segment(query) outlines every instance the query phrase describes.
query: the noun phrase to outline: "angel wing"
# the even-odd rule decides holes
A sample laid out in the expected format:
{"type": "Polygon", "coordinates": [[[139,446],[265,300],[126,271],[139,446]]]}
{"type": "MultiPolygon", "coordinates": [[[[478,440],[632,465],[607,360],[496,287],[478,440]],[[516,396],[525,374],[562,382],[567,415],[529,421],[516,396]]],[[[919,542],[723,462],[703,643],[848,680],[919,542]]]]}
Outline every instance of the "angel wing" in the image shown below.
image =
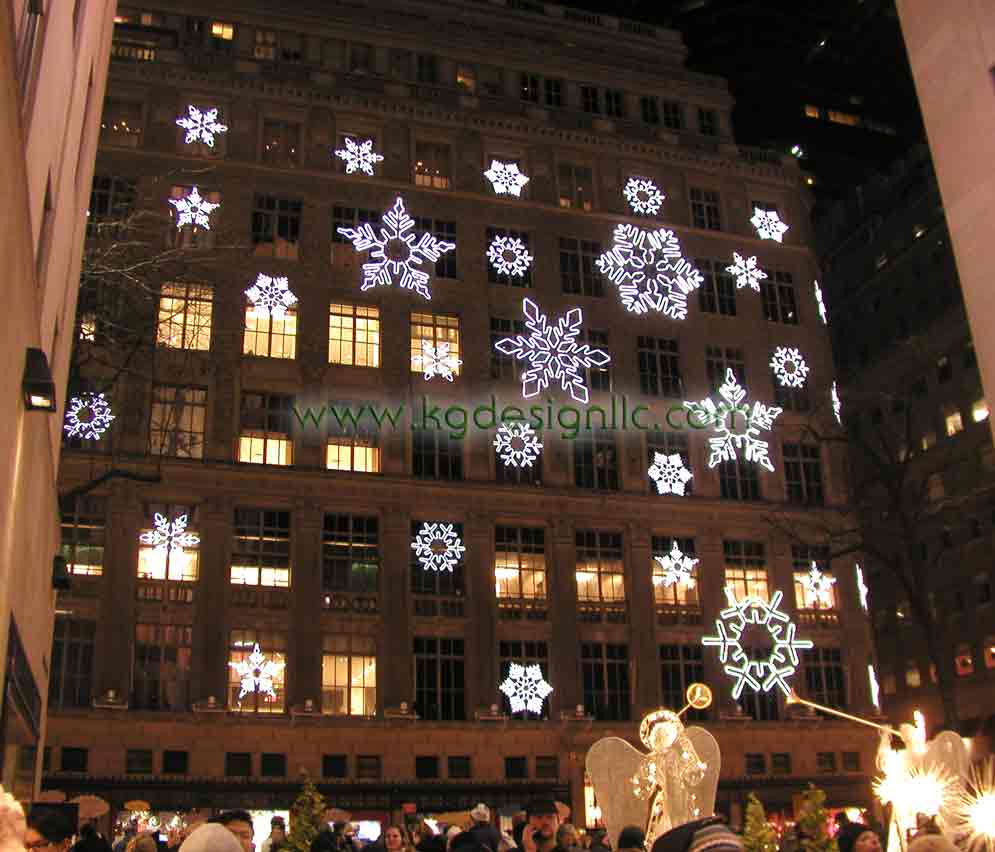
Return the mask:
{"type": "Polygon", "coordinates": [[[704,728],[693,726],[685,729],[684,734],[692,743],[700,759],[706,766],[702,781],[689,790],[695,795],[694,807],[698,810],[697,814],[691,813],[689,806],[687,814],[671,812],[671,818],[674,826],[702,817],[711,816],[714,812],[716,794],[721,765],[721,755],[719,746],[713,735],[704,728]]]}
{"type": "Polygon", "coordinates": [[[645,828],[649,806],[649,802],[638,799],[633,792],[632,779],[639,770],[641,763],[646,756],[620,737],[607,737],[599,740],[589,749],[586,759],[586,770],[592,781],[596,798],[602,812],[602,818],[611,841],[615,841],[623,827],[633,825],[645,828]]]}

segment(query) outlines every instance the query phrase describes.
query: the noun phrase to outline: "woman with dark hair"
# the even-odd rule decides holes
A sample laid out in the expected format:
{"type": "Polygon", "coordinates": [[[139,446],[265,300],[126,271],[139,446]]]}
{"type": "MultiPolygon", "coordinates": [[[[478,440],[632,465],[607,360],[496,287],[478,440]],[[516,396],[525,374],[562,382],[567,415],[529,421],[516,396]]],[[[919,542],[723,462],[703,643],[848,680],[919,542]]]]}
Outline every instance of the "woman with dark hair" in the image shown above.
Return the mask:
{"type": "Polygon", "coordinates": [[[386,852],[415,852],[409,833],[405,827],[396,824],[392,824],[387,826],[383,833],[383,845],[386,852]]]}
{"type": "Polygon", "coordinates": [[[75,819],[70,817],[68,812],[45,807],[35,807],[31,809],[27,822],[24,844],[27,852],[69,852],[76,830],[75,819]]]}

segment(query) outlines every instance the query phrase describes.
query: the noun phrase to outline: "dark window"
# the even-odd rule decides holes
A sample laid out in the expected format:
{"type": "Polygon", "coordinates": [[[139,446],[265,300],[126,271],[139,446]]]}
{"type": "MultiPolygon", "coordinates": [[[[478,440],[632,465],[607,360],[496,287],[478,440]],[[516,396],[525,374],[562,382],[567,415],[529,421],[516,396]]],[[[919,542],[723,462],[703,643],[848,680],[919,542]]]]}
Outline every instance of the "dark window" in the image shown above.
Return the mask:
{"type": "Polygon", "coordinates": [[[348,592],[373,594],[377,592],[380,561],[377,517],[342,514],[325,514],[322,541],[322,592],[348,592]]]}
{"type": "Polygon", "coordinates": [[[415,777],[418,779],[438,779],[440,775],[439,757],[434,756],[415,756],[415,777]]]}
{"type": "Polygon", "coordinates": [[[731,369],[738,383],[745,389],[747,385],[743,353],[742,349],[737,348],[707,345],[706,350],[706,372],[711,389],[714,393],[726,382],[727,372],[731,369]]]}
{"type": "Polygon", "coordinates": [[[684,127],[684,117],[683,106],[679,102],[667,101],[663,101],[663,123],[665,128],[672,130],[682,130],[684,127]]]}
{"type": "Polygon", "coordinates": [[[472,770],[471,758],[468,756],[449,756],[447,759],[447,776],[451,779],[470,779],[472,776],[472,770]]]}
{"type": "MultiPolygon", "coordinates": [[[[533,287],[532,266],[531,262],[523,275],[513,275],[506,273],[499,273],[492,262],[488,258],[487,267],[487,277],[489,283],[516,287],[529,288],[533,287]]],[[[530,237],[528,232],[518,231],[492,227],[487,227],[486,236],[488,247],[499,237],[520,241],[528,253],[530,247],[530,237]]],[[[509,263],[514,262],[514,258],[508,249],[503,252],[503,256],[509,263]]]]}
{"type": "Polygon", "coordinates": [[[322,776],[328,778],[345,778],[348,774],[348,767],[347,756],[343,754],[324,754],[322,757],[322,776]]]}
{"type": "MultiPolygon", "coordinates": [[[[410,559],[410,566],[412,582],[412,593],[416,595],[429,595],[449,597],[461,597],[465,594],[464,576],[465,570],[463,557],[458,560],[451,571],[443,571],[427,570],[412,548],[410,559]]],[[[415,540],[424,525],[424,521],[414,520],[411,524],[411,541],[415,540]]],[[[455,522],[453,529],[456,535],[463,541],[463,525],[455,522]]]]}
{"type": "Polygon", "coordinates": [[[284,168],[294,168],[300,163],[301,127],[300,123],[274,119],[265,119],[263,123],[262,152],[261,158],[263,163],[284,168]]]}
{"type": "Polygon", "coordinates": [[[775,775],[790,775],[792,771],[792,762],[790,753],[771,753],[771,773],[775,775]]]}
{"type": "Polygon", "coordinates": [[[557,79],[544,79],[544,88],[545,102],[547,106],[558,108],[563,106],[562,87],[562,82],[557,79]]]}
{"type": "Polygon", "coordinates": [[[437,84],[439,79],[437,58],[432,55],[418,54],[416,58],[417,63],[416,70],[418,83],[437,84]]]}
{"type": "MultiPolygon", "coordinates": [[[[585,380],[590,390],[610,392],[612,388],[612,374],[610,362],[604,365],[587,367],[583,371],[585,380]]],[[[608,331],[582,328],[576,339],[578,344],[588,344],[592,349],[599,349],[610,354],[608,331]]]]}
{"type": "Polygon", "coordinates": [[[559,769],[558,758],[556,755],[546,756],[540,755],[535,757],[535,775],[536,779],[551,780],[557,780],[559,777],[559,769]]]}
{"type": "Polygon", "coordinates": [[[746,753],[745,758],[746,774],[751,775],[762,775],[766,774],[766,755],[762,753],[746,753]]]}
{"type": "Polygon", "coordinates": [[[285,754],[275,753],[264,753],[261,755],[260,768],[260,774],[264,777],[285,777],[287,773],[287,759],[285,754]]]}
{"type": "Polygon", "coordinates": [[[690,188],[690,199],[693,225],[697,228],[711,230],[721,230],[721,216],[720,197],[718,191],[690,188]]]}
{"type": "Polygon", "coordinates": [[[605,114],[610,117],[617,118],[623,118],[625,114],[625,100],[624,93],[618,90],[609,89],[605,91],[605,114]]]}
{"type": "Polygon", "coordinates": [[[700,134],[712,136],[718,135],[718,119],[717,114],[714,110],[698,108],[698,126],[700,134]]]}
{"type": "Polygon", "coordinates": [[[149,415],[149,455],[197,458],[203,458],[205,439],[205,426],[207,418],[207,390],[202,388],[162,384],[155,384],[152,388],[152,397],[149,415]]]}
{"type": "Polygon", "coordinates": [[[377,755],[357,755],[356,760],[356,776],[357,780],[380,780],[382,776],[381,756],[377,755]]]}
{"type": "Polygon", "coordinates": [[[575,484],[578,488],[586,488],[602,490],[615,490],[619,489],[618,463],[614,430],[593,428],[579,433],[573,442],[573,449],[575,484]]]}
{"type": "Polygon", "coordinates": [[[525,362],[498,350],[494,345],[498,340],[519,335],[525,335],[527,331],[524,320],[490,317],[491,338],[490,357],[491,359],[491,379],[506,379],[520,381],[525,362]]]}
{"type": "Polygon", "coordinates": [[[162,769],[163,774],[169,774],[184,775],[188,773],[189,767],[189,752],[181,750],[163,750],[162,769]]]}
{"type": "MultiPolygon", "coordinates": [[[[516,663],[524,666],[539,665],[543,678],[548,680],[549,675],[547,642],[535,641],[512,640],[514,641],[499,641],[500,669],[500,679],[502,683],[508,676],[511,664],[516,663]]],[[[527,710],[512,714],[510,702],[507,696],[502,692],[501,697],[502,712],[509,715],[512,720],[549,719],[549,699],[544,700],[541,713],[537,715],[527,710]]]]}
{"type": "Polygon", "coordinates": [[[90,707],[92,694],[96,621],[56,617],[51,655],[51,671],[49,683],[49,705],[59,707],[90,707]]]}
{"type": "Polygon", "coordinates": [[[240,581],[250,585],[288,586],[290,581],[290,535],[291,521],[289,512],[254,508],[235,508],[234,513],[234,530],[232,546],[232,565],[240,568],[240,581]]]}
{"type": "Polygon", "coordinates": [[[801,387],[785,387],[775,380],[775,404],[787,411],[806,412],[812,408],[807,385],[801,387]]]}
{"type": "MultiPolygon", "coordinates": [[[[779,708],[777,694],[777,690],[766,692],[745,689],[737,701],[745,714],[758,721],[776,721],[779,717],[779,708]]],[[[744,647],[743,650],[749,660],[759,662],[765,661],[771,654],[770,647],[764,648],[744,647]]]]}
{"type": "Polygon", "coordinates": [[[63,747],[61,750],[61,755],[60,772],[66,772],[86,773],[88,765],[88,749],[76,747],[63,747]]]}
{"type": "Polygon", "coordinates": [[[181,711],[187,710],[192,653],[192,626],[155,623],[137,623],[135,627],[134,658],[132,705],[135,709],[181,711]]]}
{"type": "Polygon", "coordinates": [[[331,238],[333,243],[345,244],[350,245],[348,256],[352,256],[351,245],[351,240],[339,232],[339,228],[349,228],[354,229],[365,223],[378,223],[381,217],[381,213],[375,210],[335,205],[332,209],[332,234],[331,238]]]}
{"type": "Polygon", "coordinates": [[[103,572],[106,514],[106,498],[87,495],[62,501],[61,512],[62,521],[61,532],[61,553],[66,562],[67,569],[71,574],[87,576],[101,576],[103,572]]]}
{"type": "Polygon", "coordinates": [[[115,229],[124,222],[133,210],[137,194],[136,181],[128,178],[95,175],[92,186],[87,221],[87,234],[92,237],[100,234],[102,225],[115,229]]]}
{"type": "Polygon", "coordinates": [[[792,275],[784,270],[766,270],[768,276],[766,280],[761,281],[761,293],[764,316],[768,321],[786,324],[798,324],[798,318],[796,294],[792,275]]]}
{"type": "Polygon", "coordinates": [[[539,76],[532,74],[520,73],[520,96],[522,100],[533,102],[538,102],[539,96],[539,76]]]}
{"type": "Polygon", "coordinates": [[[463,476],[463,440],[451,437],[444,429],[412,429],[412,472],[414,476],[428,479],[451,480],[461,480],[463,476]]]}
{"type": "Polygon", "coordinates": [[[937,383],[945,383],[951,380],[952,376],[952,368],[950,359],[946,356],[941,356],[936,363],[937,383]]]}
{"type": "Polygon", "coordinates": [[[601,721],[627,721],[630,717],[629,673],[627,644],[588,643],[581,643],[581,658],[585,712],[601,721]]]}
{"type": "Polygon", "coordinates": [[[736,316],[736,301],[735,297],[736,289],[735,281],[731,274],[727,271],[725,262],[701,258],[695,259],[695,265],[703,277],[703,282],[698,291],[699,307],[703,312],[716,313],[721,315],[736,316]]]}
{"type": "Polygon", "coordinates": [[[817,772],[822,773],[834,773],[837,771],[836,756],[834,752],[816,752],[816,762],[817,772]]]}
{"type": "MultiPolygon", "coordinates": [[[[422,217],[415,217],[415,228],[417,232],[429,233],[438,240],[457,245],[457,227],[455,222],[422,217]]],[[[440,255],[435,264],[434,273],[437,278],[459,279],[456,247],[440,255]]]]}
{"type": "Polygon", "coordinates": [[[720,480],[720,493],[723,498],[738,500],[760,500],[759,478],[756,464],[738,458],[720,462],[719,468],[720,480]]]}
{"type": "Polygon", "coordinates": [[[247,463],[288,465],[292,463],[293,447],[291,432],[291,419],[295,397],[281,394],[243,392],[241,398],[239,449],[239,461],[247,463]]]}
{"type": "MultiPolygon", "coordinates": [[[[683,432],[650,431],[647,435],[647,471],[655,462],[655,457],[658,453],[668,456],[676,453],[680,455],[685,467],[691,471],[689,452],[689,436],[683,432]]],[[[688,496],[694,493],[693,478],[684,483],[684,495],[688,496]]],[[[655,483],[651,478],[651,492],[658,493],[658,489],[655,483]]]]}
{"type": "Polygon", "coordinates": [[[600,297],[604,296],[604,281],[596,266],[596,261],[602,252],[600,243],[584,240],[561,238],[559,242],[560,250],[560,263],[561,285],[563,293],[600,297]]]}
{"type": "Polygon", "coordinates": [[[842,769],[846,772],[859,772],[861,768],[860,752],[845,751],[841,753],[842,761],[842,769]]]}
{"type": "Polygon", "coordinates": [[[236,753],[228,752],[225,757],[225,775],[229,777],[243,777],[252,775],[252,757],[251,753],[239,752],[236,753]]]}
{"type": "Polygon", "coordinates": [[[256,254],[291,259],[297,259],[303,206],[303,202],[256,194],[254,198],[251,232],[256,254]]]}
{"type": "Polygon", "coordinates": [[[841,709],[846,706],[845,674],[840,648],[823,648],[804,650],[802,655],[807,697],[814,702],[841,709]]]}
{"type": "Polygon", "coordinates": [[[810,505],[820,505],[824,502],[823,483],[821,465],[820,450],[818,445],[786,443],[783,446],[786,493],[786,499],[791,502],[810,505]]]}
{"type": "Polygon", "coordinates": [[[463,639],[415,637],[413,642],[415,659],[415,710],[421,718],[429,720],[465,720],[465,678],[464,643],[463,639]]]}
{"type": "Polygon", "coordinates": [[[527,757],[521,756],[505,757],[505,777],[508,779],[528,779],[528,761],[527,757]]]}
{"type": "MultiPolygon", "coordinates": [[[[687,689],[693,683],[704,682],[703,648],[699,645],[660,645],[659,650],[662,699],[663,705],[667,707],[682,707],[686,702],[687,689]]],[[[688,719],[699,720],[707,718],[706,711],[691,708],[686,715],[688,719]]]]}
{"type": "Polygon", "coordinates": [[[637,337],[637,349],[640,389],[642,394],[679,399],[683,397],[684,390],[680,370],[679,342],[675,339],[641,336],[637,337]]]}
{"type": "Polygon", "coordinates": [[[658,103],[656,98],[652,96],[642,96],[640,100],[641,113],[643,122],[648,124],[655,125],[659,124],[660,118],[658,103]]]}
{"type": "Polygon", "coordinates": [[[586,112],[597,114],[600,113],[600,94],[598,88],[594,86],[580,86],[582,109],[586,112]]]}
{"type": "Polygon", "coordinates": [[[153,758],[153,754],[152,750],[144,749],[128,749],[126,752],[125,770],[126,774],[145,774],[150,775],[154,773],[153,758]]]}

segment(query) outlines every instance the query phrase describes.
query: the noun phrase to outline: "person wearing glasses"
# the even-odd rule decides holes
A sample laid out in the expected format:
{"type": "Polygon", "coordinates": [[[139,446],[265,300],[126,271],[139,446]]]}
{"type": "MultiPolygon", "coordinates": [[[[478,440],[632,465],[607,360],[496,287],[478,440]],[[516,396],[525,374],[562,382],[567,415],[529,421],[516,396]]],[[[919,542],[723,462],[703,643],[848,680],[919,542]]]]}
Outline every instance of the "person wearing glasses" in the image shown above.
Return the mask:
{"type": "Polygon", "coordinates": [[[73,844],[75,829],[65,815],[52,810],[34,808],[31,812],[27,822],[27,829],[25,834],[24,845],[27,852],[67,852],[73,844]]]}

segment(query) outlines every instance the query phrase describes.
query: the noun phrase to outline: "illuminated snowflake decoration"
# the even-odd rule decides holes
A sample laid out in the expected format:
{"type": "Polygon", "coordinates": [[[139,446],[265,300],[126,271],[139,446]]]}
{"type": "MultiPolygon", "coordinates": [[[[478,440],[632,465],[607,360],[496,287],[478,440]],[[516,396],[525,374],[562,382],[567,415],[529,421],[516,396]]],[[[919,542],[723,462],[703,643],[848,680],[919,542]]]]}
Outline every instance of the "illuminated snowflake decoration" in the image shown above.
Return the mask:
{"type": "Polygon", "coordinates": [[[466,549],[452,524],[426,522],[421,527],[411,545],[423,568],[427,570],[452,572],[464,553],[466,549]]]}
{"type": "Polygon", "coordinates": [[[824,300],[822,291],[817,281],[814,281],[814,294],[819,314],[822,321],[825,325],[828,325],[828,317],[827,308],[824,300]]]}
{"type": "Polygon", "coordinates": [[[630,177],[624,188],[623,193],[633,212],[637,214],[650,215],[656,215],[659,211],[665,198],[665,196],[657,186],[650,180],[634,177],[630,177]]]}
{"type": "Polygon", "coordinates": [[[702,275],[682,256],[679,241],[673,231],[666,229],[644,230],[629,224],[620,224],[615,228],[612,248],[603,253],[596,261],[598,269],[618,286],[622,304],[630,312],[644,314],[651,310],[656,310],[676,320],[684,320],[687,315],[687,296],[703,284],[702,275]]]}
{"type": "Polygon", "coordinates": [[[277,695],[274,681],[286,664],[268,659],[262,653],[258,644],[254,644],[253,652],[246,658],[237,662],[229,662],[229,666],[234,669],[240,680],[240,687],[239,700],[251,693],[260,693],[275,699],[277,695]]]}
{"type": "Polygon", "coordinates": [[[454,376],[462,362],[456,355],[450,352],[450,342],[441,342],[434,344],[427,340],[421,340],[421,353],[414,356],[415,366],[420,366],[425,380],[430,380],[437,375],[451,382],[454,381],[454,376]]]}
{"type": "Polygon", "coordinates": [[[526,666],[511,662],[507,679],[500,686],[500,691],[508,697],[512,713],[526,711],[538,714],[542,712],[543,701],[552,693],[553,689],[544,679],[539,664],[526,666]]]}
{"type": "Polygon", "coordinates": [[[179,229],[186,225],[192,225],[202,227],[206,230],[210,230],[210,224],[209,217],[214,210],[220,207],[220,203],[213,203],[201,197],[196,186],[186,195],[179,198],[170,198],[169,203],[174,206],[177,213],[177,228],[179,229]]]}
{"type": "Polygon", "coordinates": [[[228,127],[218,122],[218,107],[203,111],[192,105],[188,105],[188,115],[178,118],[175,123],[187,131],[185,136],[184,143],[189,144],[199,141],[213,148],[215,143],[215,135],[219,135],[228,131],[228,127]]]}
{"type": "Polygon", "coordinates": [[[742,289],[748,286],[756,292],[760,292],[760,281],[765,280],[768,276],[757,264],[757,256],[744,257],[734,251],[734,263],[726,268],[727,273],[734,275],[737,289],[742,289]]]}
{"type": "Polygon", "coordinates": [[[297,297],[289,290],[288,277],[271,277],[259,273],[255,283],[244,292],[253,304],[253,313],[258,317],[282,320],[286,315],[286,311],[297,303],[297,297]]]}
{"type": "Polygon", "coordinates": [[[856,581],[860,605],[864,612],[868,612],[868,599],[869,589],[865,582],[863,572],[860,564],[855,564],[856,581]]]}
{"type": "Polygon", "coordinates": [[[538,435],[529,423],[522,421],[512,421],[508,423],[503,423],[496,433],[493,444],[503,464],[507,466],[518,467],[531,467],[538,458],[543,447],[538,435]]]}
{"type": "Polygon", "coordinates": [[[519,360],[528,361],[530,366],[522,374],[522,393],[526,399],[542,393],[553,381],[559,381],[562,389],[570,394],[575,401],[588,403],[589,391],[580,371],[586,368],[606,366],[611,359],[607,352],[577,342],[583,318],[581,308],[573,308],[552,326],[537,304],[528,298],[524,298],[523,306],[528,334],[499,339],[494,345],[497,350],[519,360]]]}
{"type": "Polygon", "coordinates": [[[662,584],[665,588],[677,584],[682,584],[689,588],[695,587],[694,569],[700,560],[684,555],[675,541],[669,553],[662,557],[654,557],[655,561],[659,564],[663,572],[659,577],[662,584]]]}
{"type": "Polygon", "coordinates": [[[721,462],[738,459],[737,450],[742,450],[746,461],[754,462],[772,472],[774,468],[769,456],[769,443],[759,437],[762,431],[771,431],[775,419],[782,413],[782,409],[774,406],[768,406],[758,401],[754,402],[752,410],[743,402],[747,393],[738,383],[732,369],[727,369],[725,382],[719,389],[720,402],[716,405],[710,398],[697,402],[684,402],[684,406],[696,416],[696,427],[711,426],[716,435],[709,439],[710,456],[708,468],[713,468],[721,462]]]}
{"type": "Polygon", "coordinates": [[[431,292],[428,286],[430,275],[419,267],[427,263],[433,268],[441,256],[455,249],[454,243],[439,240],[429,233],[424,233],[416,240],[415,233],[409,233],[414,227],[414,221],[406,212],[402,198],[398,197],[392,209],[385,213],[382,220],[384,225],[377,236],[371,223],[362,223],[357,228],[339,227],[337,231],[351,241],[358,252],[370,250],[370,261],[363,265],[363,291],[379,286],[390,286],[396,282],[404,289],[410,289],[427,299],[431,299],[431,292]]]}
{"type": "Polygon", "coordinates": [[[796,627],[787,614],[780,611],[779,606],[783,596],[780,591],[775,592],[769,603],[758,596],[748,596],[737,602],[733,589],[726,587],[729,605],[715,622],[717,635],[703,637],[702,645],[719,647],[719,658],[726,674],[735,679],[731,697],[738,699],[746,686],[755,691],[769,692],[775,685],[788,697],[791,691],[786,679],[794,675],[800,662],[797,651],[814,648],[813,641],[796,638],[796,627]],[[742,645],[743,634],[751,624],[765,628],[771,640],[771,651],[765,660],[752,660],[742,645]]]}
{"type": "Polygon", "coordinates": [[[815,561],[812,561],[809,573],[800,579],[801,584],[811,596],[815,598],[818,605],[827,608],[831,608],[833,604],[833,587],[836,582],[836,578],[819,570],[815,561]]]}
{"type": "Polygon", "coordinates": [[[188,516],[184,514],[171,521],[165,516],[159,513],[154,514],[154,528],[150,531],[142,533],[139,537],[140,542],[164,553],[181,553],[186,549],[194,546],[200,543],[200,537],[186,531],[188,516]]]}
{"type": "Polygon", "coordinates": [[[71,399],[66,410],[64,428],[69,438],[79,438],[85,440],[99,440],[109,427],[110,423],[115,419],[110,407],[103,394],[88,393],[71,399]]]}
{"type": "Polygon", "coordinates": [[[833,381],[830,393],[833,412],[836,419],[839,425],[842,425],[842,419],[841,415],[842,409],[842,404],[836,381],[833,381]]]}
{"type": "Polygon", "coordinates": [[[503,163],[493,159],[489,170],[484,171],[484,175],[490,182],[497,195],[507,194],[519,197],[523,188],[529,182],[530,178],[520,172],[517,163],[503,163]]]}
{"type": "Polygon", "coordinates": [[[693,473],[686,467],[680,454],[676,453],[668,455],[658,452],[654,452],[654,459],[648,470],[648,475],[655,483],[659,494],[673,494],[679,496],[685,496],[686,485],[693,477],[693,473]]]}
{"type": "Polygon", "coordinates": [[[370,176],[374,176],[376,164],[383,161],[384,157],[373,150],[373,140],[369,139],[359,143],[348,137],[344,139],[346,148],[334,150],[335,156],[343,160],[346,167],[346,174],[352,174],[358,170],[370,176]]]}
{"type": "Polygon", "coordinates": [[[780,385],[784,387],[791,387],[800,388],[804,386],[809,370],[805,360],[797,348],[787,347],[777,347],[769,363],[780,385]]]}
{"type": "Polygon", "coordinates": [[[783,238],[783,234],[788,230],[788,225],[781,221],[777,212],[772,210],[768,212],[755,206],[754,213],[750,221],[756,229],[758,237],[763,240],[768,239],[781,243],[783,238]]]}
{"type": "Polygon", "coordinates": [[[496,236],[489,245],[486,256],[498,274],[507,275],[511,277],[523,277],[533,262],[533,256],[529,253],[525,244],[522,240],[516,237],[504,236],[496,236]]]}

